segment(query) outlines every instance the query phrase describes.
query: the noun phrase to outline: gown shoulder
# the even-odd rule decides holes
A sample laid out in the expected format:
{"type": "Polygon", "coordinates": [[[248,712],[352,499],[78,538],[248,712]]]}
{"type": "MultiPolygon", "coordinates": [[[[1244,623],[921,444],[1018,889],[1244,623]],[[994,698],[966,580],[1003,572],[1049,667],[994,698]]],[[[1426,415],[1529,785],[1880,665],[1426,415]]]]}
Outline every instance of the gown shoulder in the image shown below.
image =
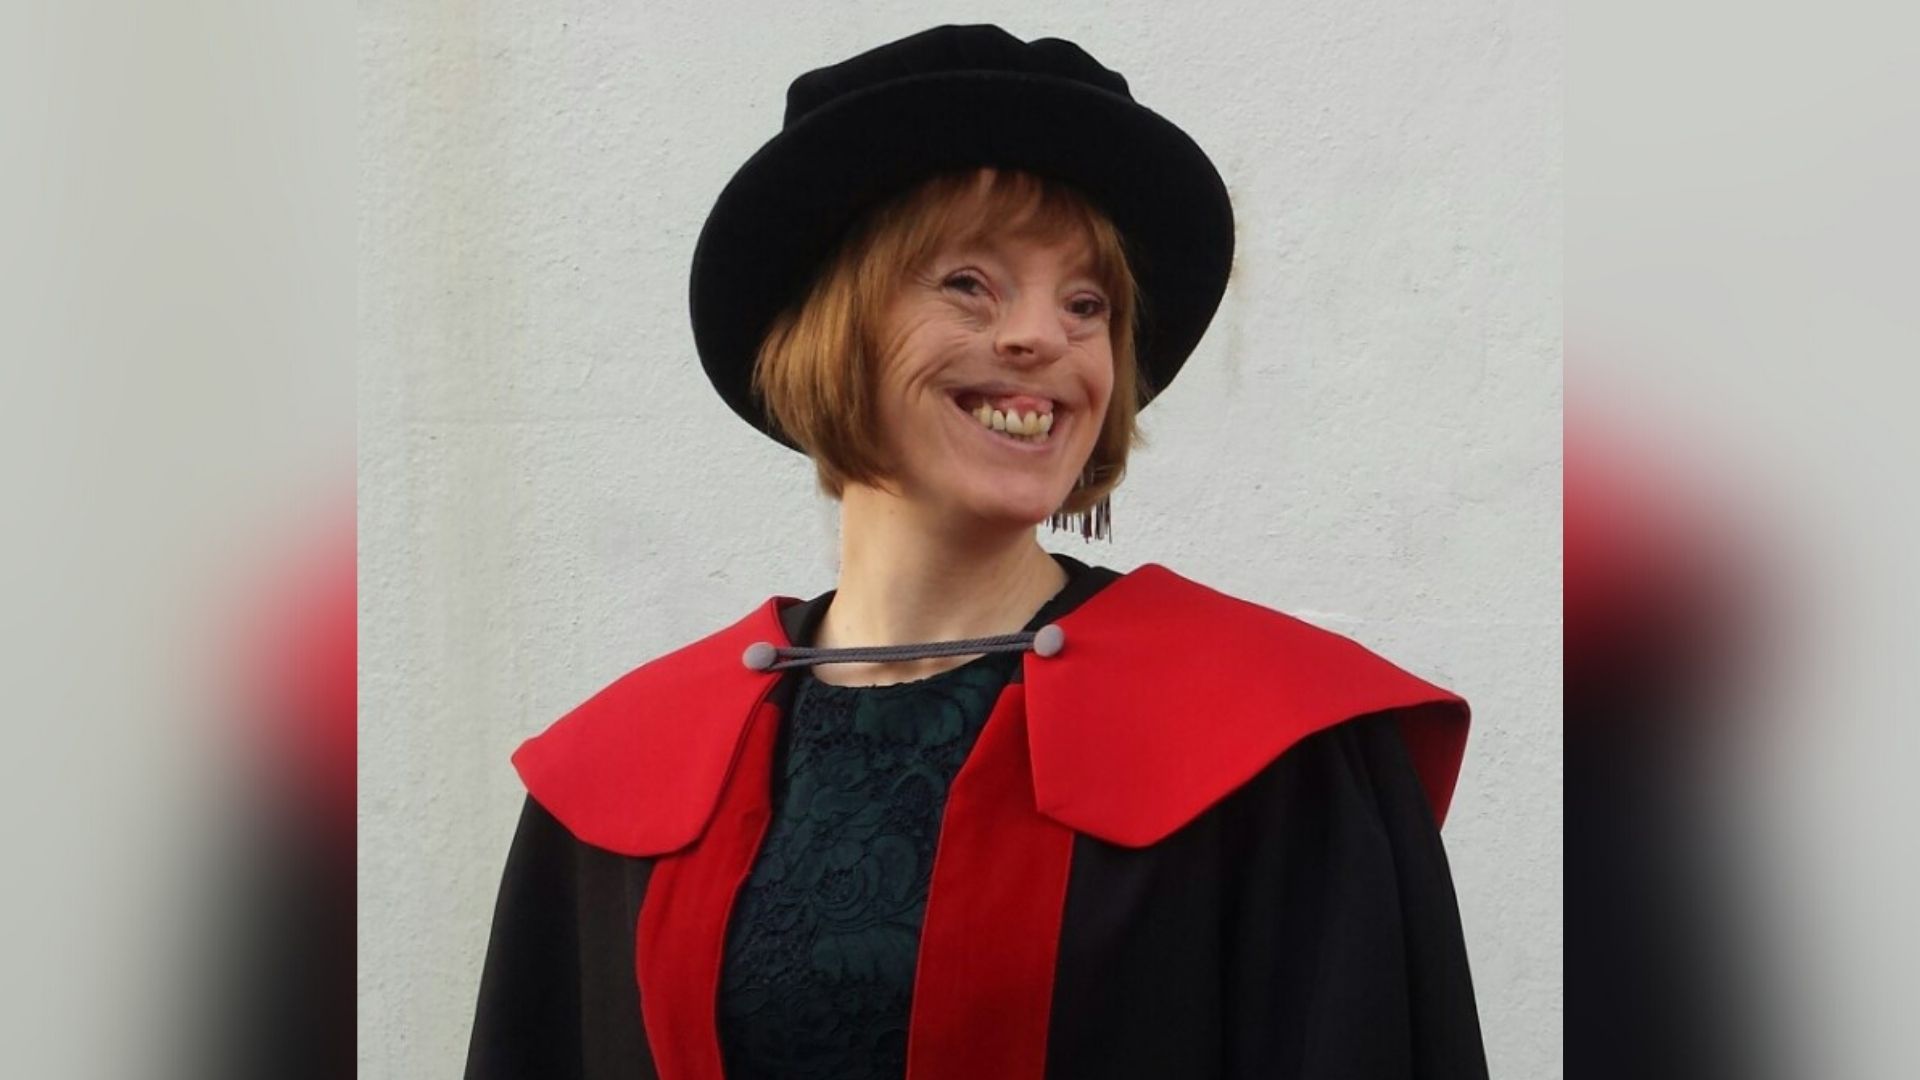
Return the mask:
{"type": "Polygon", "coordinates": [[[1065,644],[1053,658],[1027,661],[1026,696],[1036,793],[1041,810],[1078,831],[1133,848],[1158,842],[1216,804],[1306,737],[1357,717],[1385,713],[1398,727],[1435,821],[1444,821],[1464,753],[1470,710],[1464,697],[1405,670],[1350,638],[1282,612],[1214,589],[1151,562],[1114,581],[1060,620],[1065,644]]]}

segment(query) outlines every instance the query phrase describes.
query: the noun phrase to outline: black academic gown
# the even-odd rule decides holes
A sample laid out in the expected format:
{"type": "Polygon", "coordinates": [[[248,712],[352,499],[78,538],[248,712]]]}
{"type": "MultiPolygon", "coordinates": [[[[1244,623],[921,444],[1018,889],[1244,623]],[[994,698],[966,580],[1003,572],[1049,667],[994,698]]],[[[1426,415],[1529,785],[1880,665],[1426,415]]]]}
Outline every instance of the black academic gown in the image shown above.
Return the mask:
{"type": "MultiPolygon", "coordinates": [[[[1487,1071],[1457,903],[1439,833],[1465,744],[1467,704],[1341,637],[1147,564],[1125,575],[1055,555],[1071,575],[1059,619],[1066,646],[1051,658],[1026,653],[947,797],[920,945],[908,1045],[908,1078],[1484,1078],[1487,1071]]],[[[742,663],[747,645],[808,640],[832,593],[808,601],[776,596],[738,623],[629,673],[521,748],[514,761],[530,791],[504,874],[466,1068],[469,1080],[662,1077],[666,1080],[721,1080],[715,1008],[726,923],[770,817],[771,745],[796,680],[742,663]]]]}

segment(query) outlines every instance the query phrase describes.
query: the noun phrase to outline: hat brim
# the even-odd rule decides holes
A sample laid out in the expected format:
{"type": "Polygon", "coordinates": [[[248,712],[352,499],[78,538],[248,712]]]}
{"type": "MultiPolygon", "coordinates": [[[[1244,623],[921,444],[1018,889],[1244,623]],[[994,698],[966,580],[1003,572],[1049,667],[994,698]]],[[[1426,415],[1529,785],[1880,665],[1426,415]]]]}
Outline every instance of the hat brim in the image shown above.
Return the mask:
{"type": "Polygon", "coordinates": [[[744,164],[721,193],[699,237],[693,261],[690,301],[696,347],[710,380],[736,414],[788,447],[795,445],[772,427],[750,387],[750,374],[759,347],[774,318],[799,296],[851,225],[878,201],[937,171],[982,166],[1023,170],[1070,182],[1111,217],[1124,239],[1142,300],[1136,348],[1150,400],[1170,383],[1202,337],[1223,296],[1234,248],[1231,202],[1218,172],[1196,143],[1168,120],[1123,96],[1066,78],[1005,71],[965,71],[904,78],[848,95],[790,125],[744,164]]]}

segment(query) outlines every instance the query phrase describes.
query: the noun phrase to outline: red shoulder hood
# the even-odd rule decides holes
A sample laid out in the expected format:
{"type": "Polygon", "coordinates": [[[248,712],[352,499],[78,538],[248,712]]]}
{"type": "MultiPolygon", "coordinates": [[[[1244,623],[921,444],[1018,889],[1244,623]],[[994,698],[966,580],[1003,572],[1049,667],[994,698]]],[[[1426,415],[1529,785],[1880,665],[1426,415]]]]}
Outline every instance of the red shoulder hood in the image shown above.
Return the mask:
{"type": "MultiPolygon", "coordinates": [[[[1299,740],[1344,720],[1386,710],[1403,710],[1400,726],[1437,821],[1444,821],[1464,751],[1470,709],[1461,697],[1411,675],[1348,638],[1190,580],[1150,562],[1114,580],[1055,622],[1064,632],[1064,648],[1052,657],[1024,654],[1021,685],[1008,692],[1024,692],[1036,807],[1072,830],[1137,848],[1163,839],[1226,796],[1299,740]]],[[[799,599],[777,595],[732,625],[639,667],[599,692],[516,751],[513,762],[531,795],[583,842],[624,854],[647,857],[676,851],[699,838],[716,807],[750,723],[784,673],[750,670],[741,657],[755,641],[789,646],[779,613],[799,599]]]]}

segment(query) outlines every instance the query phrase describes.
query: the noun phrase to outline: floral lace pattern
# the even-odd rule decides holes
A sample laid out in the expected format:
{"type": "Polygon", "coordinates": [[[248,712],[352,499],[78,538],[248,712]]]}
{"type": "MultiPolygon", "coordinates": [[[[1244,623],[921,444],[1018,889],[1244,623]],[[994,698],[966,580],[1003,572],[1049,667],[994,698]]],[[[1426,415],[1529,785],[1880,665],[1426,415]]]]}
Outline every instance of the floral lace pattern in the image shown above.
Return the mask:
{"type": "Polygon", "coordinates": [[[939,826],[949,787],[975,742],[1020,654],[988,654],[925,679],[883,686],[839,687],[803,674],[776,745],[772,779],[772,821],[729,923],[717,1017],[727,1077],[854,1080],[903,1077],[912,984],[939,826]]]}

